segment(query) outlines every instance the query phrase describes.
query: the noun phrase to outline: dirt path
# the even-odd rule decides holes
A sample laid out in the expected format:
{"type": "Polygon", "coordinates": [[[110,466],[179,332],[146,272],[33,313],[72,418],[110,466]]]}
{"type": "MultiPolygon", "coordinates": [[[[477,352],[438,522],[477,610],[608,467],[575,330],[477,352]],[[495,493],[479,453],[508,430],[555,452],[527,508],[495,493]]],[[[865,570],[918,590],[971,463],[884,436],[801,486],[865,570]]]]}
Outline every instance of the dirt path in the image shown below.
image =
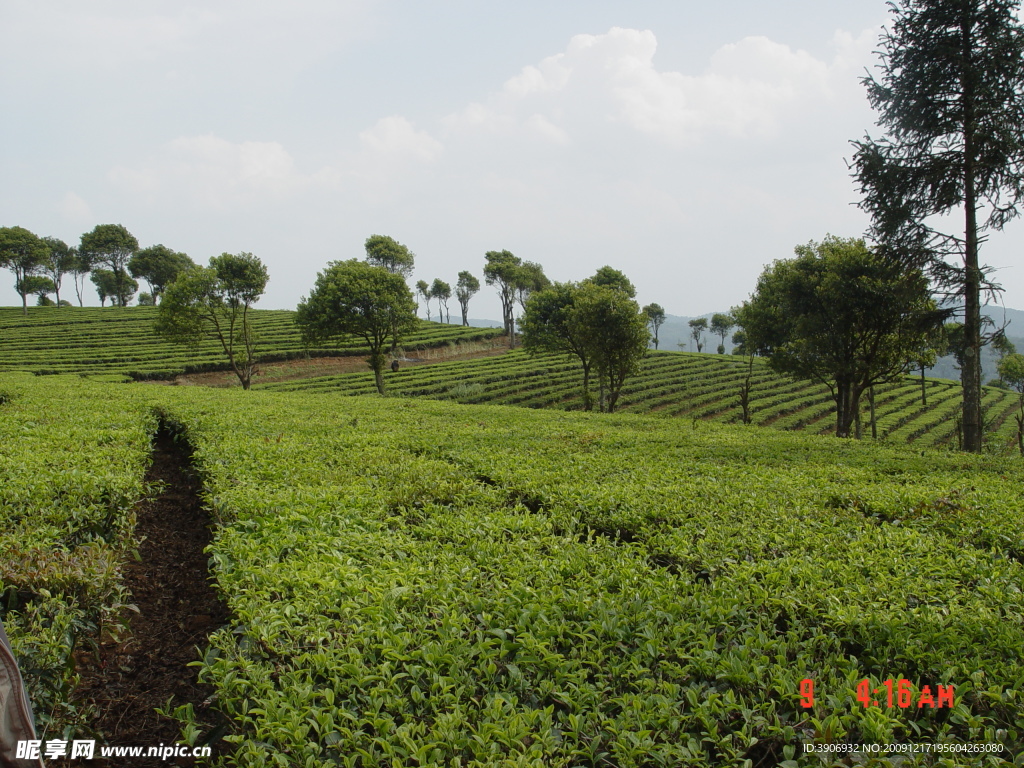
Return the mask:
{"type": "MultiPolygon", "coordinates": [[[[228,622],[229,612],[219,600],[209,580],[208,557],[203,551],[210,541],[209,518],[200,505],[198,479],[190,469],[188,453],[163,430],[155,441],[153,463],[146,480],[164,483],[164,492],[138,509],[137,535],[145,538],[139,549],[141,562],[129,562],[124,568],[124,580],[140,613],[131,617],[131,636],[119,644],[103,642],[100,662],[91,654],[78,654],[82,682],[77,697],[94,703],[101,715],[93,724],[111,746],[144,746],[173,745],[181,739],[178,722],[158,715],[153,709],[164,706],[173,695],[172,708],[191,702],[199,718],[214,714],[206,703],[213,692],[209,686],[196,684],[196,668],[187,666],[198,658],[196,647],[206,647],[209,633],[228,622]]],[[[192,759],[125,758],[96,761],[101,765],[164,766],[192,766],[192,759]]]]}

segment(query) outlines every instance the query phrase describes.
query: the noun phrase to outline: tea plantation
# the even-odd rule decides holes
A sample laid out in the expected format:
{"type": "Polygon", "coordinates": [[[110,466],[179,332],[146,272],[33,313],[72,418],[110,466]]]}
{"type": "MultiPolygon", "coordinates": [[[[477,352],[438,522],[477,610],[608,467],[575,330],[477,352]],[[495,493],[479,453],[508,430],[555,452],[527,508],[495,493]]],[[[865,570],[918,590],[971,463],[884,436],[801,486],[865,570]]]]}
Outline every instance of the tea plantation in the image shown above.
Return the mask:
{"type": "MultiPolygon", "coordinates": [[[[71,648],[124,602],[117,558],[131,547],[132,504],[140,495],[150,436],[161,421],[191,445],[217,532],[210,551],[213,574],[234,618],[202,652],[201,669],[231,727],[214,748],[215,764],[229,766],[584,766],[1007,765],[1024,752],[1024,504],[1020,456],[969,455],[626,413],[609,415],[328,394],[174,388],[90,382],[77,377],[0,375],[0,607],[42,715],[55,728],[73,720],[71,648]],[[892,745],[890,752],[804,754],[806,744],[892,745]],[[858,694],[863,679],[882,693],[858,694]]],[[[188,741],[203,738],[188,708],[178,709],[188,741]]]]}
{"type": "MultiPolygon", "coordinates": [[[[533,356],[518,350],[498,358],[447,362],[434,366],[402,370],[388,379],[391,394],[451,400],[464,403],[516,405],[535,408],[582,409],[581,368],[560,355],[533,356]]],[[[639,374],[626,382],[617,411],[703,419],[724,423],[740,423],[739,391],[748,374],[747,361],[741,357],[654,351],[644,360],[639,374]]],[[[949,445],[955,438],[957,417],[962,396],[959,383],[926,378],[926,403],[922,403],[921,379],[909,376],[897,382],[876,387],[876,428],[880,439],[924,445],[949,445]]],[[[827,387],[774,374],[762,359],[753,360],[750,404],[752,424],[825,435],[835,430],[835,405],[827,387]]],[[[1016,425],[1012,416],[1018,409],[1017,393],[986,386],[983,390],[983,405],[989,441],[993,447],[1015,446],[1016,425]]],[[[265,385],[281,391],[313,391],[354,395],[375,392],[371,374],[352,373],[265,385]]],[[[869,435],[866,395],[862,404],[864,428],[869,435]]]]}
{"type": "MultiPolygon", "coordinates": [[[[78,373],[89,374],[124,374],[136,379],[172,379],[178,374],[230,369],[218,341],[206,341],[194,349],[164,341],[152,331],[157,311],[155,307],[102,308],[54,307],[33,307],[26,318],[20,308],[0,308],[0,371],[26,371],[38,374],[78,373]]],[[[306,348],[294,323],[294,312],[286,310],[252,310],[259,357],[264,363],[310,356],[369,354],[365,346],[355,342],[323,349],[306,348]]],[[[406,348],[426,348],[458,341],[473,341],[497,336],[499,329],[475,328],[421,321],[419,330],[405,341],[406,348]]]]}

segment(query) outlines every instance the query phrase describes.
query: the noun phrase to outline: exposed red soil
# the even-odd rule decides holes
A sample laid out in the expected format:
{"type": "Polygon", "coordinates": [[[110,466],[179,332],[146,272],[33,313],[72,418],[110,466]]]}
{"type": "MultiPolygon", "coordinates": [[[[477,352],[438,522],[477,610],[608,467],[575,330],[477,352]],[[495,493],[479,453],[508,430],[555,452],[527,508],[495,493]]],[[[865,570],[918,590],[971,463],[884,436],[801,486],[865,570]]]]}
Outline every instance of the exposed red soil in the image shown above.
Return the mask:
{"type": "MultiPolygon", "coordinates": [[[[253,382],[254,387],[264,383],[294,380],[356,372],[370,373],[366,358],[361,356],[305,358],[278,362],[261,363],[253,382]]],[[[455,360],[464,360],[503,354],[509,350],[507,337],[496,337],[488,340],[407,352],[408,358],[399,360],[400,367],[426,365],[455,360]]],[[[232,371],[183,374],[171,381],[162,383],[183,386],[231,387],[240,385],[238,379],[232,371]]]]}
{"type": "MultiPolygon", "coordinates": [[[[156,438],[152,465],[146,480],[164,484],[159,496],[140,505],[136,533],[144,539],[139,547],[140,562],[131,561],[124,566],[124,580],[140,613],[130,616],[130,635],[118,643],[105,638],[99,656],[83,653],[76,654],[82,681],[75,698],[94,704],[99,716],[92,724],[110,746],[149,746],[173,745],[182,739],[178,723],[153,711],[173,698],[170,709],[191,702],[200,720],[215,715],[208,704],[214,689],[196,682],[196,667],[189,667],[206,645],[209,632],[228,623],[229,613],[209,582],[208,558],[204,550],[211,540],[210,519],[202,508],[199,494],[200,482],[190,468],[186,451],[164,431],[156,438]]],[[[97,743],[97,764],[138,766],[193,766],[191,758],[170,759],[127,757],[100,761],[97,743]]],[[[213,754],[217,754],[218,744],[212,744],[213,754]]]]}

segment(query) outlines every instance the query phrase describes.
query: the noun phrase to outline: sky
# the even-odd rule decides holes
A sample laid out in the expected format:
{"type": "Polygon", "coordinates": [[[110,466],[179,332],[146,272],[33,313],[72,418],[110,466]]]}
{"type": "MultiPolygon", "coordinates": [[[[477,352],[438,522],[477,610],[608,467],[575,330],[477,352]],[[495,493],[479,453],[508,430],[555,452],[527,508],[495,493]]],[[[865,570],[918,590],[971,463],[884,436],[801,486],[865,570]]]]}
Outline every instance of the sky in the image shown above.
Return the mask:
{"type": "MultiPolygon", "coordinates": [[[[636,284],[640,304],[659,302],[669,314],[692,316],[726,310],[748,298],[765,266],[826,235],[860,237],[869,225],[847,166],[853,139],[881,135],[859,79],[877,65],[878,36],[889,15],[881,0],[736,0],[728,4],[648,0],[520,0],[516,3],[455,0],[216,0],[49,2],[6,0],[0,7],[0,98],[6,106],[0,126],[0,226],[18,225],[74,244],[97,224],[121,223],[145,246],[161,243],[203,262],[223,252],[252,252],[267,265],[271,279],[259,307],[292,309],[330,261],[365,257],[363,242],[372,234],[390,235],[416,253],[415,280],[454,282],[462,269],[482,277],[485,251],[505,250],[542,265],[551,280],[581,280],[606,264],[621,270],[636,284]]],[[[1007,307],[1024,307],[1024,272],[1013,267],[1024,244],[1024,222],[1013,222],[984,245],[981,260],[997,268],[1007,307]]],[[[500,319],[496,289],[484,286],[470,304],[470,317],[500,319]]],[[[20,304],[10,272],[0,272],[0,305],[20,304]]],[[[90,285],[85,303],[99,304],[90,285]]]]}

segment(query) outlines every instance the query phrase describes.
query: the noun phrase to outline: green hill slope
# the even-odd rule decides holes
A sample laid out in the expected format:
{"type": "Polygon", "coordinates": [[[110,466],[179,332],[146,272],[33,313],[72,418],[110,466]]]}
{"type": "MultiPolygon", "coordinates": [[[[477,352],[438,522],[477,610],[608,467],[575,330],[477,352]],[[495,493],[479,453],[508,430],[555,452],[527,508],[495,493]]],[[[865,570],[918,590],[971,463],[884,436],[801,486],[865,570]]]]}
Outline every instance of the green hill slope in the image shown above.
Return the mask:
{"type": "MultiPolygon", "coordinates": [[[[153,332],[157,309],[153,307],[105,308],[33,307],[26,318],[20,308],[0,308],[0,371],[20,370],[41,374],[72,373],[95,374],[125,374],[137,379],[167,379],[183,373],[229,369],[219,343],[207,342],[194,349],[165,342],[153,332]]],[[[294,312],[287,310],[253,310],[259,357],[265,362],[303,357],[308,353],[317,356],[365,354],[368,350],[357,342],[338,347],[305,349],[294,322],[294,312]]],[[[477,340],[498,335],[499,329],[472,328],[421,321],[419,330],[405,341],[406,348],[437,346],[448,342],[477,340]]]]}
{"type": "MultiPolygon", "coordinates": [[[[498,357],[443,363],[428,367],[408,368],[387,376],[390,394],[425,397],[477,404],[495,404],[574,410],[582,408],[580,367],[557,355],[531,356],[519,350],[498,357]]],[[[747,374],[746,362],[740,357],[660,351],[647,356],[640,374],[626,382],[618,411],[740,423],[739,390],[747,374]]],[[[920,379],[911,377],[876,389],[876,425],[879,439],[943,446],[955,438],[955,422],[961,398],[959,383],[943,380],[926,379],[927,404],[922,404],[920,379]]],[[[824,434],[834,430],[834,404],[826,387],[781,376],[770,371],[764,360],[755,360],[751,382],[751,414],[754,425],[824,434]]],[[[983,402],[993,444],[1006,445],[1013,441],[1017,394],[985,387],[983,402]]],[[[373,393],[372,374],[353,373],[266,385],[279,391],[318,391],[350,395],[373,393]]],[[[869,435],[867,402],[863,404],[864,432],[869,435]]]]}

